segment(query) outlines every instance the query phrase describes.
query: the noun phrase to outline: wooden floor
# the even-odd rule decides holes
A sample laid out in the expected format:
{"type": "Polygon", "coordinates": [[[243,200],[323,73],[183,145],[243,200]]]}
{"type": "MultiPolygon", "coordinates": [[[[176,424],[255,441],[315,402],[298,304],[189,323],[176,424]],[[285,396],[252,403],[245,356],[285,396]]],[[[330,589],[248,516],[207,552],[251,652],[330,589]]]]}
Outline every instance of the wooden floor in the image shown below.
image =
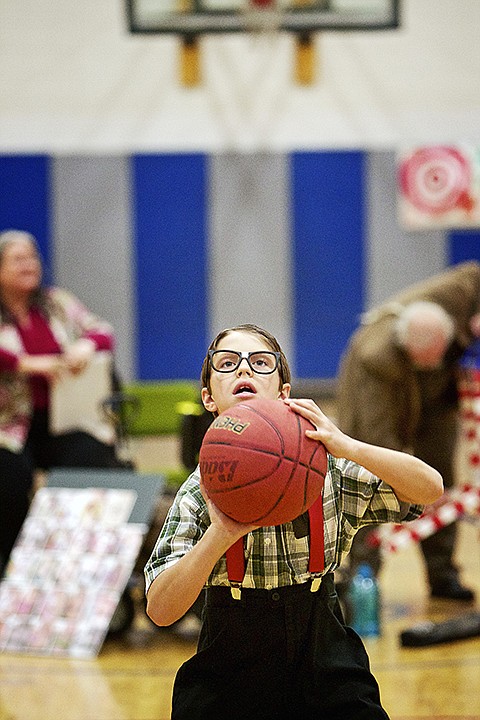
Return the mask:
{"type": "MultiPolygon", "coordinates": [[[[177,638],[171,631],[154,627],[139,609],[133,628],[121,639],[108,639],[95,660],[67,660],[38,658],[7,654],[0,655],[0,720],[150,720],[167,720],[170,715],[170,698],[175,673],[180,664],[195,651],[195,643],[177,638]]],[[[374,673],[380,684],[384,705],[393,720],[419,718],[423,720],[480,718],[480,637],[421,649],[400,648],[398,632],[427,617],[435,621],[465,614],[472,606],[442,601],[431,602],[428,598],[419,551],[414,544],[388,556],[381,577],[383,604],[383,627],[381,638],[366,642],[374,673]]],[[[463,569],[464,580],[476,589],[478,598],[475,608],[480,610],[480,533],[478,525],[461,522],[458,557],[463,569]]]]}

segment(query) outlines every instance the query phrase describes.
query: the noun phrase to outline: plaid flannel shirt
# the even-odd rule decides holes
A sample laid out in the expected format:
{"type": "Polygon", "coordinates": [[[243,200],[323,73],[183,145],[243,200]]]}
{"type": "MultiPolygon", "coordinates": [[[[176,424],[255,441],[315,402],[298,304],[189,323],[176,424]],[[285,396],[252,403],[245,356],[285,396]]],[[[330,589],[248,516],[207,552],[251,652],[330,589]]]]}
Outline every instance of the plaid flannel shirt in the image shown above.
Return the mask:
{"type": "MultiPolygon", "coordinates": [[[[325,561],[325,573],[337,569],[350,548],[355,533],[362,526],[416,519],[422,512],[423,506],[400,503],[390,486],[361,466],[351,461],[329,455],[323,494],[325,561]]],[[[245,544],[246,570],[242,586],[246,588],[272,588],[307,582],[311,576],[308,570],[309,548],[308,524],[297,521],[277,526],[261,527],[248,534],[245,544]]],[[[198,542],[210,524],[207,506],[200,490],[200,472],[198,466],[180,488],[174,500],[145,569],[146,591],[160,572],[174,564],[198,542]]],[[[216,564],[207,582],[207,586],[229,585],[225,555],[216,564]]]]}

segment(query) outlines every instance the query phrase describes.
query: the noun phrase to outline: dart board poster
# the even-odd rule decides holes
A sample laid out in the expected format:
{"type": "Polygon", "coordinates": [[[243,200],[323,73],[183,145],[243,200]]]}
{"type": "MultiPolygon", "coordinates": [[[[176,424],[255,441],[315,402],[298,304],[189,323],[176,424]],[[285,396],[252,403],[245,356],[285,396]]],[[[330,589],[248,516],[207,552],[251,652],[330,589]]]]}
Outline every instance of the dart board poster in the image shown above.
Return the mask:
{"type": "Polygon", "coordinates": [[[404,150],[398,154],[397,167],[398,191],[398,210],[400,224],[407,229],[414,230],[441,228],[480,227],[480,147],[457,145],[433,145],[412,148],[404,150]]]}

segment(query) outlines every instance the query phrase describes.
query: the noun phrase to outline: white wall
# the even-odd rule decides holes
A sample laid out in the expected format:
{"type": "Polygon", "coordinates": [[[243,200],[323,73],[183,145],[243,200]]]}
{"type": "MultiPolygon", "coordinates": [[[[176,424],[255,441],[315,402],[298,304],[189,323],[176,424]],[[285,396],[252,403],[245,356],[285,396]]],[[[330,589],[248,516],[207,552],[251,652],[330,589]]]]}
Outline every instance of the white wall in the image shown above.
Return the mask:
{"type": "Polygon", "coordinates": [[[403,0],[402,27],[395,32],[325,33],[317,36],[317,81],[312,87],[302,88],[292,82],[292,39],[287,35],[264,39],[235,36],[207,37],[202,40],[203,85],[193,90],[180,86],[178,70],[178,39],[171,36],[133,36],[128,33],[123,0],[0,0],[0,151],[66,153],[189,150],[280,150],[339,147],[390,148],[403,144],[461,140],[478,144],[480,132],[480,0],[403,0]]]}

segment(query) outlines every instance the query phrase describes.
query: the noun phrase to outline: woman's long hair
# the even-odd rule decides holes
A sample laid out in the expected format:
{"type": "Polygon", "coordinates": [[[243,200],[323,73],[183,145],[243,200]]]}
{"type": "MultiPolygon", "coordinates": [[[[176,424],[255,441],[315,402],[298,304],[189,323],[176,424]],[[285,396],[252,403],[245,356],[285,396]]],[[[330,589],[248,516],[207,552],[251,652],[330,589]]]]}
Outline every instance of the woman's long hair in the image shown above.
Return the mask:
{"type": "MultiPolygon", "coordinates": [[[[23,239],[29,241],[34,249],[41,262],[41,256],[36,238],[30,233],[26,231],[14,229],[9,229],[0,233],[0,267],[2,263],[5,250],[9,245],[19,239],[23,239]]],[[[40,284],[32,293],[30,299],[30,307],[34,306],[40,308],[44,313],[48,315],[48,298],[45,288],[40,284]]],[[[2,296],[2,289],[0,285],[0,317],[5,322],[10,322],[14,320],[9,310],[4,304],[2,296]]]]}

